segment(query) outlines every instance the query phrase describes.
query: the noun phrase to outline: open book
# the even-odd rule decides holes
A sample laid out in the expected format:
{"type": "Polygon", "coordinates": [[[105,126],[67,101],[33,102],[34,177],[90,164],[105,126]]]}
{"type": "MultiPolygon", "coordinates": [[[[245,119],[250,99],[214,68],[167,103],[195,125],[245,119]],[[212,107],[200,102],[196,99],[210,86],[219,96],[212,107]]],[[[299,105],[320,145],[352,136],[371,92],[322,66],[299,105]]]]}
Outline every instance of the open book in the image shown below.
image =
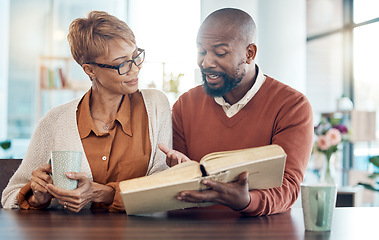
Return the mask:
{"type": "Polygon", "coordinates": [[[121,194],[126,211],[128,215],[140,214],[158,212],[200,206],[209,206],[213,203],[190,203],[177,200],[176,197],[180,191],[187,190],[204,190],[205,186],[200,183],[202,179],[208,178],[209,179],[222,182],[229,182],[236,181],[239,175],[245,171],[249,172],[249,189],[267,189],[281,186],[283,178],[286,155],[283,149],[277,145],[267,145],[267,146],[238,150],[210,153],[203,157],[200,162],[192,161],[181,163],[161,172],[148,176],[127,180],[120,182],[120,186],[121,194]]]}

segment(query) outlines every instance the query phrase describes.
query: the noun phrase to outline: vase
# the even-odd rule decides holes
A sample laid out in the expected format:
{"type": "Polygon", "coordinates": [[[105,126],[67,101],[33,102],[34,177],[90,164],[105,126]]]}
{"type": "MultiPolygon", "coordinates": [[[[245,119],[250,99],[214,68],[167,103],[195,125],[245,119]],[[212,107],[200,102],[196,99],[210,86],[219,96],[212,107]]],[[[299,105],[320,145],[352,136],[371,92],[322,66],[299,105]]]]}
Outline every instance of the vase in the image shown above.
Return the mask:
{"type": "Polygon", "coordinates": [[[335,166],[334,162],[335,162],[336,153],[332,153],[330,154],[324,154],[325,158],[324,166],[322,171],[321,174],[321,179],[320,179],[322,183],[331,184],[335,184],[335,166]]]}

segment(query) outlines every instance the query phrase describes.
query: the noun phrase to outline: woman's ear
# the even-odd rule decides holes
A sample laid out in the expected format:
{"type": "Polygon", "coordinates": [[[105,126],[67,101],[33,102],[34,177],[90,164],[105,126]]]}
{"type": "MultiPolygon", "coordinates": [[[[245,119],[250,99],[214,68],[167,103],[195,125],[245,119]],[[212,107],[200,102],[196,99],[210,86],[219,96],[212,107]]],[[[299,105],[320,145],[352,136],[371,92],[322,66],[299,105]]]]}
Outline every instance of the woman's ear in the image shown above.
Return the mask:
{"type": "Polygon", "coordinates": [[[89,64],[83,64],[82,67],[85,73],[89,76],[91,80],[95,77],[95,72],[93,66],[89,64]]]}
{"type": "Polygon", "coordinates": [[[247,50],[247,61],[245,61],[249,64],[255,59],[257,51],[257,46],[253,43],[252,43],[248,45],[247,50]]]}

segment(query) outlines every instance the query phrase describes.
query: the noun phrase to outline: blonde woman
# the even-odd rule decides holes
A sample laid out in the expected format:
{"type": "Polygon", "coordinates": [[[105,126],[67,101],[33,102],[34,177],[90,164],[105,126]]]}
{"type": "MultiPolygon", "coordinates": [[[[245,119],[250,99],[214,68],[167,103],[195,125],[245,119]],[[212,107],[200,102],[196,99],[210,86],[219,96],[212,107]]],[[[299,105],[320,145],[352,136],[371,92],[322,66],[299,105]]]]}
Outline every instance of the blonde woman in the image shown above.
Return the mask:
{"type": "Polygon", "coordinates": [[[139,90],[138,85],[139,80],[138,75],[145,57],[145,51],[137,46],[134,34],[125,22],[105,12],[93,11],[85,18],[78,18],[72,22],[69,29],[68,38],[73,58],[79,64],[92,82],[92,86],[82,98],[68,103],[51,110],[40,121],[32,137],[25,158],[2,194],[2,205],[6,208],[38,209],[62,205],[61,206],[76,213],[86,206],[92,205],[92,208],[102,208],[112,212],[124,211],[118,183],[123,180],[149,175],[167,168],[165,155],[157,149],[157,144],[162,143],[172,145],[172,133],[170,107],[166,96],[158,90],[139,90]],[[81,173],[65,173],[68,178],[78,180],[78,188],[74,190],[65,190],[54,186],[50,175],[52,167],[48,164],[51,150],[75,150],[84,152],[81,173]]]}

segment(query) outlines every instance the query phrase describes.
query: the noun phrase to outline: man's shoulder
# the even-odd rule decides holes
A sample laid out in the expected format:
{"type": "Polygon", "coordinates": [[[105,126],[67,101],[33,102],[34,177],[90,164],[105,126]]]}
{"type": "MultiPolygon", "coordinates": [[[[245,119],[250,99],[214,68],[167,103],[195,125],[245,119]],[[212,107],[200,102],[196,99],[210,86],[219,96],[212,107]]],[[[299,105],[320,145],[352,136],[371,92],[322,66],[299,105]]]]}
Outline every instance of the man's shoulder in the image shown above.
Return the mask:
{"type": "Polygon", "coordinates": [[[266,79],[264,85],[262,86],[264,90],[265,94],[267,94],[266,91],[269,92],[271,96],[289,98],[304,98],[306,101],[306,97],[304,94],[290,86],[271,77],[267,76],[266,75],[266,79]]]}
{"type": "Polygon", "coordinates": [[[199,85],[195,87],[182,94],[178,99],[177,102],[179,102],[182,104],[192,104],[193,102],[197,102],[202,101],[205,99],[212,98],[206,94],[202,86],[200,85],[199,85]]]}
{"type": "Polygon", "coordinates": [[[172,108],[173,112],[177,111],[180,109],[185,109],[186,112],[188,112],[196,110],[200,105],[203,106],[212,103],[212,99],[214,98],[206,94],[202,86],[200,85],[189,90],[181,95],[174,104],[172,108]]]}
{"type": "Polygon", "coordinates": [[[181,95],[180,98],[186,98],[197,97],[201,96],[202,97],[206,96],[206,94],[202,86],[203,85],[200,85],[196,86],[192,88],[186,92],[181,95]]]}
{"type": "Polygon", "coordinates": [[[310,102],[304,94],[288,85],[281,82],[270,77],[266,77],[265,86],[262,92],[261,96],[265,102],[271,104],[271,106],[277,106],[277,109],[285,110],[296,109],[302,109],[302,111],[306,111],[310,113],[312,108],[310,102]]]}
{"type": "Polygon", "coordinates": [[[302,93],[292,87],[291,86],[284,83],[269,76],[265,75],[266,77],[266,79],[265,84],[266,82],[268,86],[269,84],[270,89],[275,90],[273,89],[278,89],[278,90],[291,92],[299,94],[303,94],[302,93]]]}

